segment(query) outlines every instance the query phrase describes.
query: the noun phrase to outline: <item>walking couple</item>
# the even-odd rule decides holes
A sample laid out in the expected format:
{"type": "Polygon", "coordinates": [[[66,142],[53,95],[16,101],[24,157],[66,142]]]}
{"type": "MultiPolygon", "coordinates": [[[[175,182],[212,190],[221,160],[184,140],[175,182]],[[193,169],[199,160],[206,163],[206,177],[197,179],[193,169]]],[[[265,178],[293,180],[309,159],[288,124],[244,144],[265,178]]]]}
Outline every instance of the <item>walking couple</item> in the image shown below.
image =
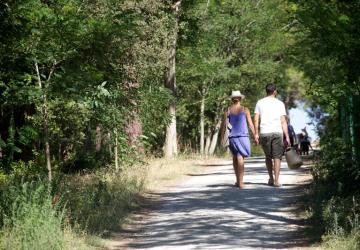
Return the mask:
{"type": "Polygon", "coordinates": [[[223,142],[226,138],[226,130],[228,130],[228,138],[229,148],[233,156],[233,165],[236,177],[236,181],[235,185],[240,188],[244,188],[243,176],[244,178],[244,158],[249,157],[251,153],[248,126],[253,134],[256,145],[260,143],[266,157],[265,161],[269,176],[268,184],[277,187],[281,186],[279,180],[281,159],[283,154],[283,135],[288,145],[290,145],[290,141],[288,133],[288,128],[286,118],[286,112],[284,103],[277,99],[277,90],[275,85],[271,83],[266,85],[266,92],[267,96],[257,102],[254,113],[254,124],[252,121],[249,109],[241,105],[241,101],[246,97],[238,91],[232,91],[231,99],[232,103],[224,115],[224,120],[222,128],[222,134],[223,142]],[[260,121],[260,134],[259,131],[259,119],[260,121]]]}

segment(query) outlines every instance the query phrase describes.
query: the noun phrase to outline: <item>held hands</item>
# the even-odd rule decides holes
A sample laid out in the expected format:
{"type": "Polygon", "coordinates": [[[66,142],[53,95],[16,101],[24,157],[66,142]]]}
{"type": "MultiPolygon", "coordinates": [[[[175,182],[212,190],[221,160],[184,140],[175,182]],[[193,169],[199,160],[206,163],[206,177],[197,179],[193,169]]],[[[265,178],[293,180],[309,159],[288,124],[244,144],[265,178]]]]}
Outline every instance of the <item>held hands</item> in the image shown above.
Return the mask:
{"type": "Polygon", "coordinates": [[[254,138],[256,145],[259,145],[259,136],[260,135],[256,134],[255,133],[254,138]]]}

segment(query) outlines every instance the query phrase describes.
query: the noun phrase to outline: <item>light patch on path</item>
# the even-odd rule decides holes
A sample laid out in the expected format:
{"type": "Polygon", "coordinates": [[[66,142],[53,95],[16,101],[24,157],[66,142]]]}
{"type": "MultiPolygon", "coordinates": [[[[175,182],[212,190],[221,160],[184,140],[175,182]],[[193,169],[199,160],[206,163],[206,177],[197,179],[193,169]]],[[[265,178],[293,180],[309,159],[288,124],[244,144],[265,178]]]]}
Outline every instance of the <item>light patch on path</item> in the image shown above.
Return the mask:
{"type": "Polygon", "coordinates": [[[304,249],[308,243],[299,230],[304,226],[304,220],[296,215],[296,203],[303,191],[302,184],[311,178],[305,170],[290,170],[286,167],[286,163],[282,163],[281,176],[282,188],[276,188],[266,185],[268,178],[267,173],[263,159],[254,158],[246,160],[245,169],[245,188],[241,190],[233,186],[235,179],[230,161],[207,165],[206,173],[194,175],[182,184],[160,193],[156,194],[161,201],[161,205],[142,220],[139,229],[131,233],[129,241],[115,242],[107,247],[111,249],[187,249],[304,249]]]}

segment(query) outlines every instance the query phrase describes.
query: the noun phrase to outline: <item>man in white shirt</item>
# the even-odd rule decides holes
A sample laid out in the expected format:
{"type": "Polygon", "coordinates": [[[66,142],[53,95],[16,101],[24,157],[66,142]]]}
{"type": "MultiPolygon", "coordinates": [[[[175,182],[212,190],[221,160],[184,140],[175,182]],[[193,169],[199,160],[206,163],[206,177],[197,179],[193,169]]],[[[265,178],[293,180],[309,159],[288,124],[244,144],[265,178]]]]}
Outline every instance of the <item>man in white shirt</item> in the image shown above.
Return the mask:
{"type": "Polygon", "coordinates": [[[279,182],[280,169],[281,159],[284,151],[283,142],[284,134],[288,145],[290,145],[290,142],[286,118],[286,112],[284,103],[277,99],[277,90],[274,84],[271,83],[266,86],[267,97],[259,100],[256,105],[254,115],[255,137],[255,141],[261,145],[266,157],[266,165],[268,170],[269,178],[268,184],[272,186],[278,187],[282,186],[279,182]],[[259,117],[260,119],[260,135],[259,132],[259,117]],[[274,175],[272,174],[274,169],[274,175]]]}

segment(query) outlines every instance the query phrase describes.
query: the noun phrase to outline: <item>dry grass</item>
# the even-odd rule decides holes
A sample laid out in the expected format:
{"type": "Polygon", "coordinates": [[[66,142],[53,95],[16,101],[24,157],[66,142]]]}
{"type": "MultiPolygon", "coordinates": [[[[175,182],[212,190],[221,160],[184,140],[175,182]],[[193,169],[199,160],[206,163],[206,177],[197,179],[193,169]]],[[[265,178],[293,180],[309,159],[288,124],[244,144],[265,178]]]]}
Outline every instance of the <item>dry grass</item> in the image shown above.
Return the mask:
{"type": "Polygon", "coordinates": [[[206,171],[204,166],[201,166],[205,163],[209,163],[214,162],[219,158],[211,157],[206,158],[198,156],[194,156],[190,157],[179,157],[176,159],[147,159],[148,165],[146,170],[147,172],[146,183],[145,185],[147,190],[161,190],[178,183],[184,180],[189,177],[189,174],[195,174],[204,171],[206,171]]]}
{"type": "Polygon", "coordinates": [[[64,230],[64,250],[68,249],[77,250],[87,250],[104,249],[104,247],[103,240],[95,236],[90,236],[85,233],[74,232],[72,228],[67,226],[64,230]]]}

